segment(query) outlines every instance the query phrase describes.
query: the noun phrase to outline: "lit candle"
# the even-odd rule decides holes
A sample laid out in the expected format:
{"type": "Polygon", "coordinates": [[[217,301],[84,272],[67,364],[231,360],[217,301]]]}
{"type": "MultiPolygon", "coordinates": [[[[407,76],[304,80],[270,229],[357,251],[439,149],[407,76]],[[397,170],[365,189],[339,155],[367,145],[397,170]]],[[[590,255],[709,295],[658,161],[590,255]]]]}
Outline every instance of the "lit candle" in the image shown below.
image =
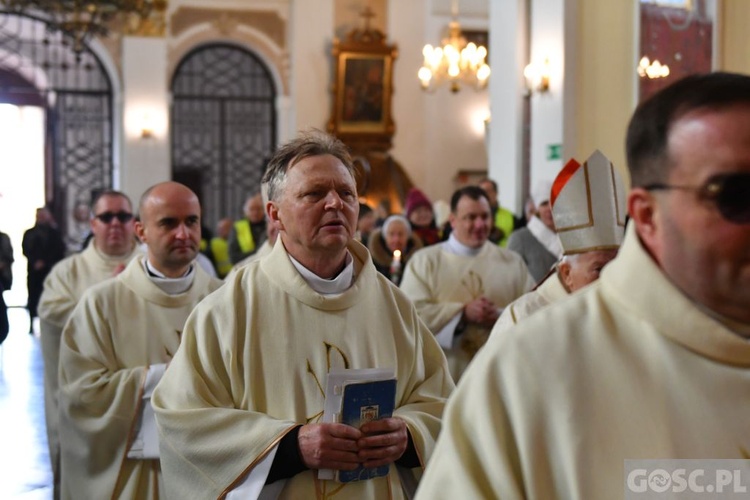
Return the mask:
{"type": "Polygon", "coordinates": [[[401,261],[401,251],[399,250],[394,250],[393,255],[393,262],[396,263],[400,263],[401,261]]]}
{"type": "Polygon", "coordinates": [[[390,268],[390,275],[391,281],[398,285],[400,281],[401,259],[401,250],[393,250],[393,257],[390,268]]]}

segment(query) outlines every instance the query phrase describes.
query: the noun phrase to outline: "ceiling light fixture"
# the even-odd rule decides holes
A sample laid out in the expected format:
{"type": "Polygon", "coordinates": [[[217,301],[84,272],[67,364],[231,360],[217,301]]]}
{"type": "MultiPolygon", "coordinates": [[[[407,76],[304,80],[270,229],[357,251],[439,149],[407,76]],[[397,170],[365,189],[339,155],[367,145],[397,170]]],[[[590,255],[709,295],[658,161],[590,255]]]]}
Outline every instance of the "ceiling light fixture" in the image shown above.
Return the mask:
{"type": "Polygon", "coordinates": [[[424,62],[418,73],[422,89],[429,91],[445,82],[449,82],[451,91],[455,93],[459,91],[462,83],[470,85],[478,89],[486,88],[490,74],[490,67],[485,61],[487,54],[487,48],[472,42],[467,43],[466,39],[462,34],[460,25],[458,21],[458,0],[452,0],[452,19],[448,28],[449,32],[448,37],[442,40],[442,47],[434,47],[429,44],[425,45],[422,51],[424,58],[424,62]]]}

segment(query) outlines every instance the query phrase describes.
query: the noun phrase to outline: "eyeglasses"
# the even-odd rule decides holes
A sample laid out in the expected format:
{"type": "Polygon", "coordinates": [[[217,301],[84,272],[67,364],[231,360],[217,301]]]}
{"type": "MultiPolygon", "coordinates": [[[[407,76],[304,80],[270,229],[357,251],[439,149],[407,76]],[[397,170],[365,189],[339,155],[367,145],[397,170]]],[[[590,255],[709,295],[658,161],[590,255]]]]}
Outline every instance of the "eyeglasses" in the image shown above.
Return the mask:
{"type": "Polygon", "coordinates": [[[668,185],[663,183],[655,183],[643,187],[647,190],[683,190],[696,192],[699,197],[714,204],[724,219],[733,223],[742,224],[750,223],[750,173],[728,173],[711,176],[701,187],[668,185]]]}
{"type": "Polygon", "coordinates": [[[102,222],[108,224],[112,222],[115,218],[121,223],[125,223],[133,219],[133,214],[131,213],[121,211],[116,213],[112,212],[106,212],[93,216],[102,222]]]}

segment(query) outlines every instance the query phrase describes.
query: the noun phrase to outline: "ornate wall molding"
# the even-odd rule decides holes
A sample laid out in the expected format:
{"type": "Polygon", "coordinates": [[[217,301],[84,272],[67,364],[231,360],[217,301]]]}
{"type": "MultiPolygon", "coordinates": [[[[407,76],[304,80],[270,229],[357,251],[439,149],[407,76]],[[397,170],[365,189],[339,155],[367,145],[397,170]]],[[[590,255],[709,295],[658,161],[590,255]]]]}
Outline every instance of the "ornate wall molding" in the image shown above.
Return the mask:
{"type": "Polygon", "coordinates": [[[234,43],[256,53],[267,65],[272,72],[278,87],[278,94],[288,96],[290,92],[290,58],[287,50],[286,37],[288,23],[284,16],[276,11],[241,11],[222,9],[213,10],[201,8],[182,7],[177,9],[170,19],[170,29],[168,73],[171,77],[182,58],[196,47],[203,44],[221,42],[234,43]]]}
{"type": "Polygon", "coordinates": [[[219,33],[227,36],[239,26],[243,25],[265,34],[276,45],[282,49],[286,47],[286,38],[287,22],[277,11],[250,10],[244,11],[181,7],[172,14],[170,21],[170,33],[172,37],[178,38],[186,31],[195,25],[208,23],[214,26],[219,33]]]}

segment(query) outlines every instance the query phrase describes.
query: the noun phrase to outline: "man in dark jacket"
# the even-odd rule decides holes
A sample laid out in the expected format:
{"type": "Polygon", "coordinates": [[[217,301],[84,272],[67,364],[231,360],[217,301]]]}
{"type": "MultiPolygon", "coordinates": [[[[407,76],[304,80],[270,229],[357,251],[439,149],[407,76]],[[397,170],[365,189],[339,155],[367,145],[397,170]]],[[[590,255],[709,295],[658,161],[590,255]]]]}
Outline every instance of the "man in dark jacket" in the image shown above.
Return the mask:
{"type": "Polygon", "coordinates": [[[65,246],[64,241],[59,231],[55,226],[53,218],[48,208],[38,208],[36,214],[36,224],[24,233],[22,244],[23,253],[28,261],[28,272],[27,276],[28,296],[27,306],[30,318],[30,326],[29,333],[34,333],[33,321],[37,314],[37,307],[43,288],[43,283],[45,278],[55,264],[65,256],[65,246]]]}

